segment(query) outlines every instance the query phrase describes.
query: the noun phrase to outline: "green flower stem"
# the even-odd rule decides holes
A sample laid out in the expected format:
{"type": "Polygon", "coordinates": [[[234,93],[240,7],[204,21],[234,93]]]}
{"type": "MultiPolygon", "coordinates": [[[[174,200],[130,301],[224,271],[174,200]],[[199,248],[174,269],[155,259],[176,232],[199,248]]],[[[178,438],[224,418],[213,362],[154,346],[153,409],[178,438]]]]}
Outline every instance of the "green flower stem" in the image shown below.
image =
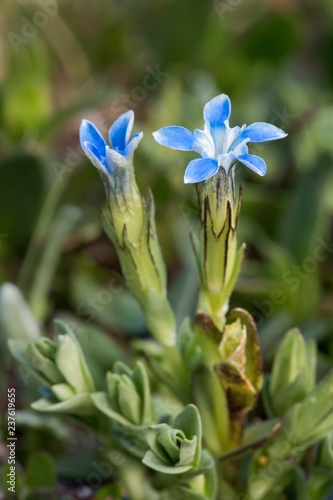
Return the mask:
{"type": "Polygon", "coordinates": [[[164,345],[164,351],[171,366],[172,372],[175,379],[175,387],[174,391],[175,395],[181,399],[184,404],[187,404],[191,402],[190,387],[190,374],[185,365],[182,359],[179,351],[177,346],[170,346],[164,345]]]}
{"type": "Polygon", "coordinates": [[[64,192],[68,185],[68,182],[55,181],[48,194],[33,233],[20,273],[18,284],[19,288],[24,292],[27,293],[34,270],[36,268],[35,263],[39,260],[40,254],[40,248],[48,232],[48,230],[60,200],[64,192]]]}
{"type": "Polygon", "coordinates": [[[41,321],[44,317],[46,310],[48,292],[50,288],[56,266],[65,242],[72,230],[73,226],[80,216],[80,210],[73,206],[66,205],[61,207],[52,223],[47,245],[40,256],[40,262],[35,274],[29,297],[30,306],[37,320],[41,321]]]}
{"type": "Polygon", "coordinates": [[[244,428],[245,424],[245,413],[241,411],[230,412],[229,429],[229,436],[228,445],[229,449],[237,448],[241,446],[243,441],[244,428]]]}

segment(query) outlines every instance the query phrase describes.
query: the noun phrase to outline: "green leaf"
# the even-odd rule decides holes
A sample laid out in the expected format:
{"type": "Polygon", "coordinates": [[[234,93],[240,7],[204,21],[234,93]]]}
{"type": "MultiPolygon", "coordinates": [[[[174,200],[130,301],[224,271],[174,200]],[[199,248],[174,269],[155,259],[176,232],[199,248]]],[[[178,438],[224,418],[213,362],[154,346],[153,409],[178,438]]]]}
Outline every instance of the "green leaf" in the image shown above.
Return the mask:
{"type": "Polygon", "coordinates": [[[205,479],[205,492],[208,499],[215,500],[218,490],[218,478],[214,460],[211,456],[207,451],[203,451],[201,457],[200,466],[199,464],[200,469],[205,469],[204,475],[205,479]]]}
{"type": "Polygon", "coordinates": [[[320,500],[328,497],[330,493],[333,493],[333,478],[332,474],[333,466],[333,431],[320,443],[318,450],[308,481],[308,490],[311,496],[311,500],[320,500]]]}
{"type": "Polygon", "coordinates": [[[95,413],[95,409],[92,402],[91,395],[87,393],[83,393],[75,396],[65,401],[54,403],[45,398],[42,398],[31,404],[31,408],[37,411],[48,413],[62,413],[83,416],[87,416],[91,415],[95,413]]]}
{"type": "Polygon", "coordinates": [[[117,484],[110,484],[103,486],[95,495],[95,499],[98,500],[122,500],[122,492],[121,487],[117,484]]]}
{"type": "Polygon", "coordinates": [[[309,446],[322,439],[332,431],[333,427],[333,402],[332,398],[333,388],[333,372],[331,372],[303,401],[292,406],[288,411],[284,417],[282,430],[268,450],[271,457],[275,459],[281,459],[292,454],[297,454],[301,455],[309,446]]]}
{"type": "Polygon", "coordinates": [[[152,450],[148,450],[141,462],[149,468],[157,471],[164,474],[170,474],[172,475],[183,474],[193,469],[192,465],[177,466],[169,465],[164,461],[162,461],[152,450]]]}
{"type": "Polygon", "coordinates": [[[146,439],[150,449],[146,453],[142,461],[147,467],[165,474],[183,474],[198,468],[201,458],[201,441],[202,431],[200,415],[197,409],[194,405],[188,405],[175,419],[172,428],[166,424],[160,424],[149,427],[146,431],[146,439]]]}
{"type": "Polygon", "coordinates": [[[332,398],[333,388],[333,371],[328,376],[323,379],[313,392],[309,394],[305,400],[291,409],[291,415],[294,414],[291,420],[290,437],[297,443],[308,446],[326,435],[333,427],[333,402],[332,398]]]}
{"type": "Polygon", "coordinates": [[[202,352],[194,334],[193,330],[191,326],[190,320],[187,316],[184,320],[180,328],[179,338],[179,342],[180,350],[182,358],[191,371],[199,364],[202,359],[202,352]]]}
{"type": "Polygon", "coordinates": [[[316,460],[316,464],[322,466],[326,467],[333,470],[333,429],[332,432],[324,439],[320,445],[320,446],[316,460]]]}
{"type": "Polygon", "coordinates": [[[270,391],[273,397],[277,391],[297,378],[300,374],[304,374],[304,380],[309,390],[312,389],[311,383],[313,382],[313,363],[311,362],[309,367],[309,361],[313,359],[313,355],[308,356],[308,351],[305,343],[300,331],[296,328],[288,331],[280,345],[275,358],[270,383],[270,391]]]}
{"type": "Polygon", "coordinates": [[[293,404],[301,401],[307,396],[308,392],[304,378],[301,374],[296,379],[285,386],[280,388],[275,394],[273,401],[275,411],[276,415],[281,416],[286,413],[286,412],[290,407],[293,404]]]}
{"type": "Polygon", "coordinates": [[[106,378],[107,390],[107,394],[101,392],[93,394],[93,400],[97,408],[112,419],[123,425],[131,427],[151,424],[154,420],[153,410],[152,406],[149,380],[144,366],[141,362],[137,362],[133,371],[122,361],[117,361],[114,365],[114,372],[108,372],[106,378]]]}
{"type": "MultiPolygon", "coordinates": [[[[6,245],[15,247],[25,245],[30,237],[42,207],[45,184],[43,171],[43,167],[37,157],[30,155],[15,155],[10,158],[0,163],[0,223],[1,233],[7,234],[6,245]],[[25,215],[20,217],[18,214],[25,215]]],[[[22,109],[20,113],[22,116],[22,109]]]]}
{"type": "Polygon", "coordinates": [[[43,488],[52,489],[56,484],[56,474],[54,464],[51,456],[43,452],[37,451],[32,454],[29,458],[27,465],[26,474],[26,486],[31,490],[43,488]]]}
{"type": "Polygon", "coordinates": [[[281,219],[280,240],[285,248],[289,250],[294,257],[297,263],[301,264],[307,257],[314,255],[314,248],[317,243],[317,237],[324,229],[327,216],[325,212],[325,198],[322,194],[326,192],[326,188],[328,181],[328,176],[331,175],[331,170],[328,162],[322,162],[318,164],[307,173],[303,173],[297,186],[285,207],[285,216],[281,219]],[[310,198],[312,203],[307,203],[310,198]],[[315,205],[316,210],[312,210],[315,205]]]}
{"type": "Polygon", "coordinates": [[[195,458],[195,465],[198,463],[201,457],[202,426],[200,414],[197,407],[192,404],[187,405],[181,413],[177,415],[173,425],[176,429],[179,429],[183,431],[187,439],[191,440],[195,437],[197,438],[197,442],[195,458]]]}
{"type": "Polygon", "coordinates": [[[110,368],[116,360],[125,359],[125,351],[112,337],[102,330],[94,326],[85,324],[77,320],[77,318],[70,317],[65,319],[69,326],[73,322],[77,329],[77,337],[86,360],[93,379],[98,390],[104,386],[105,374],[110,368]]]}
{"type": "Polygon", "coordinates": [[[251,425],[247,426],[245,430],[245,434],[244,439],[245,445],[249,445],[256,442],[263,441],[270,438],[270,436],[275,436],[277,429],[281,428],[280,422],[277,418],[269,420],[262,420],[256,421],[251,425]]]}
{"type": "Polygon", "coordinates": [[[315,383],[316,365],[316,344],[312,341],[306,343],[298,329],[292,329],[286,334],[279,347],[274,360],[273,368],[269,383],[269,396],[274,414],[283,415],[292,404],[303,400],[306,396],[313,388],[315,383]]]}
{"type": "Polygon", "coordinates": [[[299,498],[303,500],[310,500],[310,496],[308,491],[305,471],[300,467],[296,467],[293,471],[293,479],[292,484],[290,489],[292,489],[293,498],[299,498]]]}
{"type": "Polygon", "coordinates": [[[64,384],[58,384],[52,385],[52,391],[58,400],[62,401],[67,400],[75,396],[75,394],[72,388],[67,384],[63,383],[64,384]]]}
{"type": "Polygon", "coordinates": [[[144,366],[141,362],[137,362],[133,372],[133,381],[141,398],[141,410],[140,421],[144,424],[151,423],[153,420],[150,385],[148,375],[144,366]]]}
{"type": "Polygon", "coordinates": [[[55,363],[47,357],[42,354],[38,348],[38,343],[28,342],[25,353],[25,357],[28,363],[34,370],[48,381],[48,385],[62,383],[64,380],[62,375],[55,363]]]}
{"type": "Polygon", "coordinates": [[[32,341],[37,340],[41,335],[39,326],[32,314],[23,296],[18,288],[14,285],[10,283],[4,283],[0,289],[0,330],[3,337],[21,340],[32,341]]]}
{"type": "Polygon", "coordinates": [[[99,392],[91,395],[91,398],[96,408],[111,419],[126,427],[134,427],[135,424],[113,409],[110,404],[107,394],[104,392],[99,392]]]}
{"type": "Polygon", "coordinates": [[[27,346],[27,342],[23,340],[17,340],[9,339],[7,343],[8,345],[9,350],[13,357],[20,363],[30,367],[31,368],[25,356],[27,346]]]}
{"type": "Polygon", "coordinates": [[[258,500],[269,500],[275,493],[279,499],[278,493],[281,493],[290,480],[290,475],[295,466],[294,462],[290,460],[274,460],[270,461],[264,466],[259,466],[257,462],[263,452],[258,452],[255,456],[253,463],[255,464],[249,478],[248,491],[249,497],[258,500]],[[274,469],[274,473],[270,472],[274,469]]]}
{"type": "Polygon", "coordinates": [[[201,459],[198,470],[192,471],[183,478],[171,488],[166,490],[161,497],[162,499],[169,500],[170,498],[175,499],[183,500],[183,498],[197,500],[215,500],[217,495],[218,481],[215,465],[213,459],[207,451],[202,451],[201,459]]]}
{"type": "MultiPolygon", "coordinates": [[[[114,378],[116,385],[116,398],[115,405],[117,405],[121,414],[125,416],[130,421],[136,424],[141,424],[141,398],[134,383],[131,378],[126,375],[119,376],[112,374],[108,374],[110,379],[114,378]]],[[[110,381],[108,385],[110,386],[110,381]]]]}
{"type": "Polygon", "coordinates": [[[55,332],[58,336],[58,348],[56,356],[56,362],[57,366],[69,385],[72,386],[76,393],[89,392],[94,392],[94,383],[84,357],[81,347],[71,329],[64,323],[58,320],[54,321],[54,328],[55,332]]]}

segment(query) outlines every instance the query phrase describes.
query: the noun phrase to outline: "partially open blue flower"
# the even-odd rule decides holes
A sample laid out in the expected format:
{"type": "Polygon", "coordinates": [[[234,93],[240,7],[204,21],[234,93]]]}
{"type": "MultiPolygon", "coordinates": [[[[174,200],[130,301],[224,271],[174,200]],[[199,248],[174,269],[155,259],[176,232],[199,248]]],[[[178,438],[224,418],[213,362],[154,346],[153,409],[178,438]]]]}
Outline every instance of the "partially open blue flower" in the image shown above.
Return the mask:
{"type": "Polygon", "coordinates": [[[130,141],[134,120],[134,112],[130,110],[121,115],[113,124],[110,128],[109,135],[110,147],[106,142],[96,127],[90,121],[83,120],[80,127],[80,139],[81,145],[85,153],[92,163],[97,168],[105,174],[106,172],[112,175],[117,167],[125,167],[133,154],[143,136],[142,132],[135,134],[130,141]]]}
{"type": "Polygon", "coordinates": [[[225,94],[221,94],[207,103],[204,108],[204,115],[205,125],[203,131],[196,129],[193,133],[182,126],[171,126],[165,127],[153,133],[154,138],[159,144],[173,149],[187,151],[194,151],[200,154],[201,158],[192,160],[187,167],[184,178],[185,183],[197,183],[207,179],[216,174],[221,166],[227,171],[238,161],[260,175],[265,175],[267,168],[264,159],[249,153],[247,143],[269,141],[284,138],[287,134],[275,126],[264,122],[259,122],[246,126],[229,128],[229,119],[231,112],[231,103],[229,97],[225,94]]]}

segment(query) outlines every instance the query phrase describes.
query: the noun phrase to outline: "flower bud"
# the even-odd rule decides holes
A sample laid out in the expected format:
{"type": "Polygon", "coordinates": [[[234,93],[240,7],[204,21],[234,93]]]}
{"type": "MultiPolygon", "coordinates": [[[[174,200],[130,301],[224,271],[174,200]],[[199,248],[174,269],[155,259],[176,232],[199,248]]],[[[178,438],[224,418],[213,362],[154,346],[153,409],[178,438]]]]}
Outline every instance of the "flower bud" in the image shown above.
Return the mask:
{"type": "Polygon", "coordinates": [[[149,448],[142,461],[147,467],[166,474],[182,474],[190,471],[194,469],[199,465],[201,457],[201,445],[202,431],[200,415],[197,409],[194,405],[188,405],[176,418],[172,427],[166,424],[159,424],[148,429],[146,436],[149,448]]]}
{"type": "Polygon", "coordinates": [[[114,372],[109,372],[106,379],[107,387],[107,391],[96,393],[92,396],[95,406],[102,412],[117,423],[127,427],[140,426],[150,424],[154,421],[154,413],[151,400],[149,380],[145,369],[142,363],[138,362],[133,370],[123,363],[119,361],[115,363],[114,372]]]}
{"type": "Polygon", "coordinates": [[[274,416],[282,416],[293,404],[303,400],[313,389],[315,385],[316,365],[316,349],[313,341],[305,342],[303,337],[298,329],[292,329],[286,334],[277,351],[274,361],[272,373],[269,383],[268,389],[271,409],[274,416]]]}
{"type": "Polygon", "coordinates": [[[93,379],[87,366],[80,346],[71,330],[63,322],[55,321],[55,329],[58,334],[57,342],[44,337],[34,342],[10,341],[9,346],[11,351],[18,361],[26,366],[48,389],[43,391],[44,397],[31,405],[33,409],[44,412],[65,413],[77,415],[89,415],[94,413],[94,407],[92,403],[90,394],[95,391],[93,379]]]}

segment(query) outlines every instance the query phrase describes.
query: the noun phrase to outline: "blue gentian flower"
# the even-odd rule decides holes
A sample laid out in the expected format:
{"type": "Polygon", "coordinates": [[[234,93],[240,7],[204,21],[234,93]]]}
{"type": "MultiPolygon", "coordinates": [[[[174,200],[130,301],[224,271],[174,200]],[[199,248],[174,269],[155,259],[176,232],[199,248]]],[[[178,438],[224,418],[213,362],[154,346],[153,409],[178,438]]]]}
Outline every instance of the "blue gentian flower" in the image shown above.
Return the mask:
{"type": "Polygon", "coordinates": [[[182,126],[167,126],[153,133],[154,138],[159,144],[173,149],[187,151],[194,151],[200,154],[201,158],[191,160],[186,169],[184,179],[185,183],[197,183],[208,179],[216,174],[220,167],[227,171],[239,161],[261,176],[265,175],[267,169],[265,161],[261,158],[248,152],[247,143],[269,141],[284,138],[287,134],[275,126],[264,122],[259,122],[246,126],[229,128],[229,119],[231,112],[231,103],[229,97],[225,94],[221,94],[207,103],[204,108],[204,131],[196,129],[193,133],[182,126]]]}
{"type": "Polygon", "coordinates": [[[143,136],[142,132],[135,134],[130,141],[134,120],[134,113],[131,109],[121,115],[111,126],[109,132],[110,147],[106,142],[96,127],[90,121],[83,120],[80,127],[80,140],[82,148],[87,156],[96,168],[98,168],[103,174],[108,173],[112,176],[118,167],[126,167],[129,163],[134,151],[137,147],[143,136]]]}

